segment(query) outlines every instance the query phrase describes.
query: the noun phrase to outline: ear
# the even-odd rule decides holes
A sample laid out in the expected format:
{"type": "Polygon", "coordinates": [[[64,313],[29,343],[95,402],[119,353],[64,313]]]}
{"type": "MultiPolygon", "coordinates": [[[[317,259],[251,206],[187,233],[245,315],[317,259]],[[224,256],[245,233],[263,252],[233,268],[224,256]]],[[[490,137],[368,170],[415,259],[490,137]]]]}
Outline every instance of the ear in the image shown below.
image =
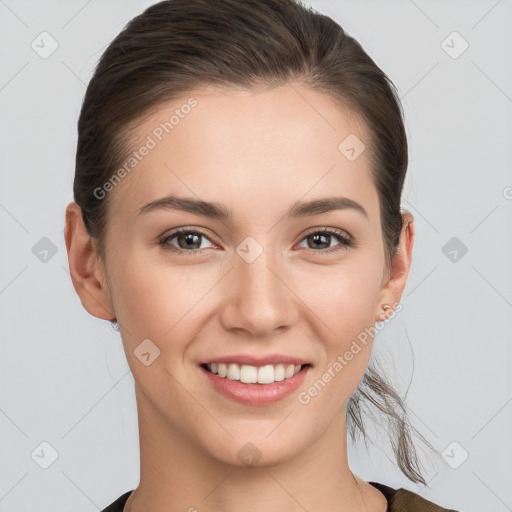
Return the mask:
{"type": "Polygon", "coordinates": [[[71,280],[84,308],[92,315],[98,318],[108,320],[115,318],[115,311],[112,303],[109,289],[105,277],[104,266],[97,254],[95,240],[88,234],[82,219],[81,209],[76,202],[72,202],[66,207],[65,228],[65,239],[71,280]]]}
{"type": "Polygon", "coordinates": [[[407,211],[402,212],[403,223],[398,248],[390,263],[390,268],[386,270],[381,291],[381,297],[379,303],[379,309],[376,315],[376,321],[381,321],[391,314],[400,300],[405,287],[412,260],[412,254],[415,234],[414,219],[413,215],[407,211]],[[386,312],[383,308],[383,304],[388,304],[391,308],[386,312]]]}

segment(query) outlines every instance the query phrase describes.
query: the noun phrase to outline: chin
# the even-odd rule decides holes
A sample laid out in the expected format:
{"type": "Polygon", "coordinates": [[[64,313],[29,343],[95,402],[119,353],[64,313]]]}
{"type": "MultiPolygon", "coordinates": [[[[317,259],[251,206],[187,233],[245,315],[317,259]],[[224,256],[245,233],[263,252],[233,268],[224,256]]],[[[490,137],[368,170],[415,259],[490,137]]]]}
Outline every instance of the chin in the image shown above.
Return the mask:
{"type": "Polygon", "coordinates": [[[244,440],[233,440],[227,450],[220,449],[216,450],[209,450],[213,457],[222,463],[240,468],[262,468],[274,466],[288,461],[299,453],[297,443],[293,443],[293,438],[289,436],[287,438],[288,445],[280,444],[261,437],[261,430],[259,436],[255,436],[252,441],[247,435],[244,440]]]}

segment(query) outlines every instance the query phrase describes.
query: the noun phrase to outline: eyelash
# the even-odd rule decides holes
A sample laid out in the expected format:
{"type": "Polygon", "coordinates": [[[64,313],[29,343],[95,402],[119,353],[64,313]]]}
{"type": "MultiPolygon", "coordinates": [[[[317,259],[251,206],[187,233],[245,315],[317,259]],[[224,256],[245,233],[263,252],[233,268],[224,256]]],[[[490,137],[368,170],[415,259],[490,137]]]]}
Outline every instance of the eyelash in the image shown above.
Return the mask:
{"type": "MultiPolygon", "coordinates": [[[[334,247],[334,248],[318,250],[308,249],[310,251],[320,254],[325,254],[344,249],[352,248],[357,246],[354,240],[346,236],[343,231],[332,228],[325,228],[307,233],[301,240],[302,241],[309,236],[319,234],[332,236],[340,241],[340,245],[334,247]]],[[[176,229],[170,234],[160,239],[158,243],[160,247],[165,250],[169,250],[176,253],[181,254],[197,255],[205,251],[207,249],[183,250],[179,249],[171,245],[168,245],[168,241],[182,233],[187,233],[199,235],[209,239],[207,235],[201,231],[196,229],[192,229],[184,227],[176,229]]]]}

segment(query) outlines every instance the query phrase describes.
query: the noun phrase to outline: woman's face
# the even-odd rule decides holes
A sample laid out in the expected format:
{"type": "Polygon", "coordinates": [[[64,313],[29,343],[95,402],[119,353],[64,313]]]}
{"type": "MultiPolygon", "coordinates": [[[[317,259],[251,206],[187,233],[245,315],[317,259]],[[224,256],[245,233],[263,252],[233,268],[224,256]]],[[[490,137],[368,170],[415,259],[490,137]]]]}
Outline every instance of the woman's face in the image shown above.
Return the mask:
{"type": "Polygon", "coordinates": [[[337,107],[327,96],[296,84],[252,92],[206,88],[165,105],[138,125],[132,149],[137,152],[118,184],[111,186],[107,238],[106,280],[101,292],[119,323],[126,355],[136,383],[139,415],[205,455],[230,464],[281,462],[319,441],[328,430],[342,421],[348,399],[361,381],[371,353],[372,340],[367,331],[380,319],[382,303],[394,304],[400,297],[405,280],[386,287],[385,255],[381,232],[378,195],[370,173],[368,134],[355,116],[337,107]],[[249,367],[275,363],[258,375],[282,378],[277,363],[308,363],[291,382],[286,379],[273,384],[233,382],[238,368],[233,366],[226,378],[211,374],[201,365],[211,362],[257,363],[241,370],[247,380],[259,374],[249,367]],[[305,208],[311,201],[338,199],[325,206],[305,208]],[[144,207],[172,196],[176,199],[165,206],[144,207]],[[179,227],[187,232],[174,234],[179,227]]]}

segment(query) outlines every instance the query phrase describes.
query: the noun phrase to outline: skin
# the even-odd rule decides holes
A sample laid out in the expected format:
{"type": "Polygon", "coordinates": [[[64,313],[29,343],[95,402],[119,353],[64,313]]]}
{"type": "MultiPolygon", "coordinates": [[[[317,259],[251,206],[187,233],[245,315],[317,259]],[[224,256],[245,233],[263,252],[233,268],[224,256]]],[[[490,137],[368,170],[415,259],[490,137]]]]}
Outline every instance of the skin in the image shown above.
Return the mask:
{"type": "MultiPolygon", "coordinates": [[[[117,318],[128,363],[134,376],[140,434],[141,480],[124,509],[128,512],[164,509],[170,511],[298,511],[386,511],[385,496],[351,472],[347,461],[346,403],[362,379],[370,357],[373,339],[305,406],[296,396],[313,385],[362,332],[383,318],[382,304],[397,305],[404,289],[411,262],[414,234],[413,216],[406,211],[398,252],[387,268],[380,224],[379,198],[370,173],[369,150],[350,162],[337,147],[351,133],[370,146],[366,128],[356,115],[335,105],[328,96],[297,84],[254,91],[205,88],[163,105],[136,128],[134,149],[192,95],[199,103],[110,193],[106,261],[97,257],[96,242],[86,234],[77,204],[71,202],[66,209],[66,241],[71,279],[85,309],[99,319],[117,318]],[[197,366],[206,359],[233,353],[263,354],[272,352],[303,357],[313,365],[300,389],[274,405],[252,406],[232,401],[214,390],[197,366]],[[170,193],[220,203],[232,212],[232,219],[222,221],[187,212],[164,210],[137,216],[138,207],[170,193]],[[361,203],[369,217],[348,208],[290,220],[283,216],[293,202],[342,195],[361,203]],[[179,226],[202,230],[207,235],[196,242],[204,251],[195,255],[175,253],[160,246],[157,241],[179,226]],[[357,246],[346,248],[334,237],[307,242],[309,233],[325,227],[341,229],[357,241],[357,246]],[[265,250],[251,264],[244,261],[235,249],[249,235],[265,250]],[[161,354],[147,367],[133,353],[144,339],[151,339],[161,354]],[[245,466],[236,453],[250,441],[258,448],[262,458],[252,467],[245,466]],[[339,247],[336,251],[319,255],[321,249],[339,247]]],[[[178,236],[166,243],[180,249],[178,236]]]]}

